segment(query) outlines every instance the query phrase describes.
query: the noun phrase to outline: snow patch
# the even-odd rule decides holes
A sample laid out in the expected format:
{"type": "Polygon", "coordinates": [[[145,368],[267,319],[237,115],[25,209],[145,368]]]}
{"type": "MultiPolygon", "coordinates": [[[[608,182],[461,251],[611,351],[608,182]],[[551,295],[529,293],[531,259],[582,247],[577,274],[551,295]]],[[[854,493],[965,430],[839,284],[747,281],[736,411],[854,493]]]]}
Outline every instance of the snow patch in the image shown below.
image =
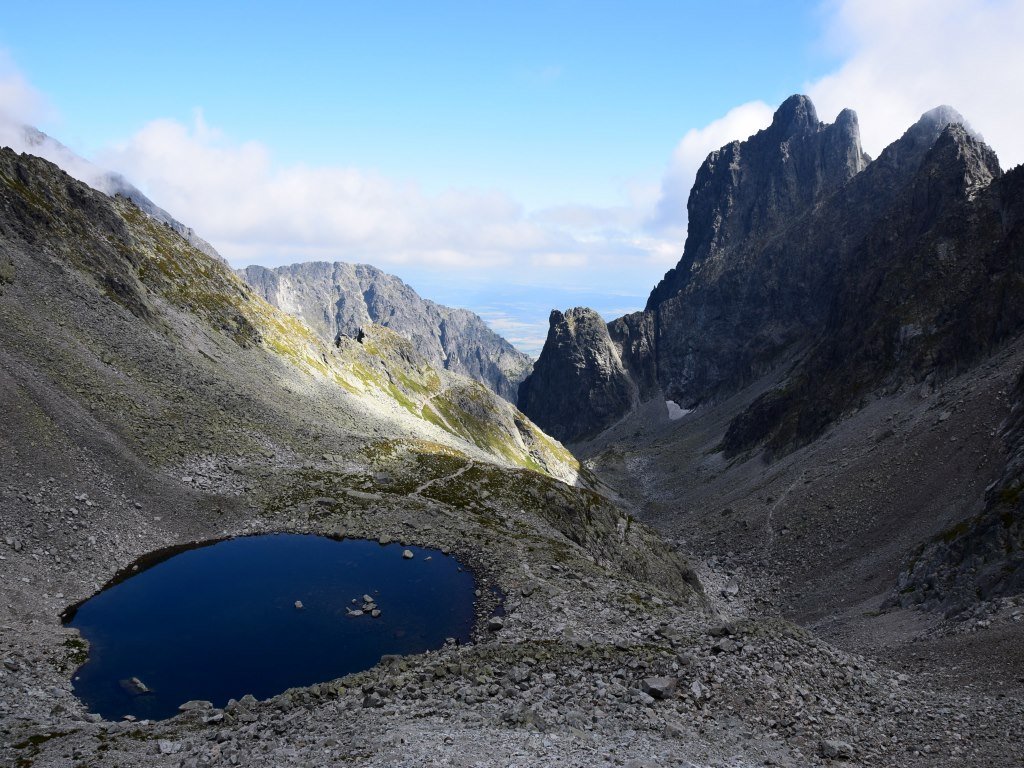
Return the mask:
{"type": "Polygon", "coordinates": [[[678,420],[692,411],[692,409],[683,409],[675,402],[671,400],[665,400],[669,419],[673,421],[678,420]]]}

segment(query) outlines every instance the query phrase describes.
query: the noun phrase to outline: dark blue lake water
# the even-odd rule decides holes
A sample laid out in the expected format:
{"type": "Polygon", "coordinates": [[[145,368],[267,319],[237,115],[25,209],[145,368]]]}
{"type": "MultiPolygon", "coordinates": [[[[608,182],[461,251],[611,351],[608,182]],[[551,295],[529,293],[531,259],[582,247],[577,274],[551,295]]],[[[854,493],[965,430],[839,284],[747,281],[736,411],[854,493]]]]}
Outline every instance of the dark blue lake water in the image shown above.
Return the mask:
{"type": "Polygon", "coordinates": [[[186,700],[203,699],[221,706],[248,693],[262,700],[292,687],[329,680],[374,666],[383,654],[410,654],[441,647],[447,637],[468,641],[474,622],[474,579],[455,559],[432,550],[358,540],[336,540],[309,535],[277,534],[227,540],[178,553],[100,592],[79,606],[67,624],[79,629],[90,643],[89,659],[76,673],[73,689],[90,710],[113,720],[128,714],[151,719],[170,717],[186,700]],[[361,609],[366,595],[372,598],[382,615],[349,616],[349,611],[361,609]],[[412,559],[402,558],[405,548],[415,553],[412,559]],[[144,694],[132,678],[150,690],[144,694]]]}

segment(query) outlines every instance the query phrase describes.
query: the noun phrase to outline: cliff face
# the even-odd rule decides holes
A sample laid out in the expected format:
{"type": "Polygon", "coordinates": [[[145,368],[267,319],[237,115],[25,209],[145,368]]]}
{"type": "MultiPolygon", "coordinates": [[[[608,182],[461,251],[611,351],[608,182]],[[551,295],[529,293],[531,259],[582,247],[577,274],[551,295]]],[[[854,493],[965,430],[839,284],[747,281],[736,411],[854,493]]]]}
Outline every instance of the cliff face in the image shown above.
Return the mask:
{"type": "Polygon", "coordinates": [[[840,281],[830,293],[830,310],[809,351],[782,387],[762,395],[731,426],[722,445],[729,455],[763,445],[770,456],[808,442],[866,394],[882,386],[963,372],[997,344],[1024,329],[1024,288],[1021,283],[1024,266],[1017,225],[1009,225],[1009,213],[1021,205],[1017,170],[1004,180],[994,153],[961,125],[951,124],[938,136],[895,202],[841,262],[840,281]]]}
{"type": "Polygon", "coordinates": [[[744,246],[748,238],[773,231],[833,192],[866,167],[870,159],[862,151],[856,113],[845,109],[833,125],[820,122],[813,104],[806,96],[795,95],[786,100],[775,113],[771,125],[743,142],[735,141],[710,154],[698,171],[687,203],[688,234],[682,259],[653,290],[646,306],[649,311],[694,283],[708,283],[718,271],[728,267],[730,251],[744,246]]]}
{"type": "Polygon", "coordinates": [[[576,439],[594,434],[609,426],[637,402],[637,388],[623,365],[619,351],[613,343],[606,324],[595,311],[585,308],[575,308],[563,313],[556,310],[551,313],[549,331],[544,348],[531,376],[524,381],[519,390],[519,408],[544,430],[558,439],[576,439]]]}
{"type": "MultiPolygon", "coordinates": [[[[864,391],[895,373],[893,355],[851,368],[845,362],[854,349],[874,349],[897,316],[892,303],[918,297],[913,316],[942,315],[957,298],[921,266],[920,252],[934,245],[922,246],[924,234],[953,237],[958,254],[973,253],[971,238],[1002,238],[995,223],[982,216],[973,228],[960,226],[960,216],[978,214],[985,205],[976,201],[1001,174],[995,155],[963,126],[963,118],[948,106],[931,110],[871,163],[861,150],[856,115],[846,110],[830,125],[820,123],[807,97],[794,96],[779,107],[769,128],[711,154],[698,172],[688,203],[689,232],[682,260],[652,292],[645,311],[610,322],[609,332],[641,400],[663,395],[689,409],[716,402],[755,381],[785,362],[797,365],[790,380],[821,381],[824,373],[837,379],[835,389],[827,394],[809,393],[813,386],[768,393],[737,421],[724,444],[731,454],[768,442],[774,452],[810,439],[864,391]],[[873,290],[896,274],[909,283],[904,295],[876,296],[873,290]],[[931,280],[929,292],[917,292],[916,284],[931,280]]],[[[946,359],[929,357],[907,368],[918,374],[946,359]]],[[[619,412],[603,413],[598,421],[609,424],[633,406],[621,400],[619,412]]],[[[563,439],[573,441],[582,437],[563,425],[563,439]]],[[[906,333],[916,334],[914,322],[908,320],[906,333]]],[[[942,324],[936,333],[940,337],[952,328],[942,324]]],[[[943,265],[946,272],[964,256],[943,265]]],[[[521,403],[527,413],[538,405],[521,403]]],[[[577,424],[587,420],[574,413],[577,424]]]]}
{"type": "Polygon", "coordinates": [[[384,326],[413,341],[418,351],[431,363],[479,381],[507,400],[514,402],[519,383],[529,371],[532,360],[487,327],[481,318],[468,310],[445,307],[423,299],[410,287],[398,278],[370,266],[342,263],[311,262],[270,269],[252,265],[238,272],[268,302],[304,321],[325,340],[332,341],[339,335],[356,337],[360,329],[372,323],[384,326]]]}

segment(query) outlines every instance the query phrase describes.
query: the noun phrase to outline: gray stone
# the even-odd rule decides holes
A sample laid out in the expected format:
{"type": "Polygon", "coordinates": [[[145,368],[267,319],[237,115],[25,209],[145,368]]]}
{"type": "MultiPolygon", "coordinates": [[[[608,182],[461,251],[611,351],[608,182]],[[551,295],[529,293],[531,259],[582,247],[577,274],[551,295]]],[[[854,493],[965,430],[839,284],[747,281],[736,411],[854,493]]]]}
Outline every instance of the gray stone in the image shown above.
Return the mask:
{"type": "Polygon", "coordinates": [[[213,708],[212,702],[204,700],[189,700],[179,706],[179,711],[184,712],[213,708]]]}
{"type": "Polygon", "coordinates": [[[852,759],[854,754],[853,747],[847,742],[836,740],[822,740],[819,745],[819,752],[824,758],[845,760],[852,759]]]}
{"type": "Polygon", "coordinates": [[[726,637],[715,642],[712,646],[712,651],[716,653],[732,653],[737,651],[741,647],[738,643],[730,638],[726,637]]]}
{"type": "Polygon", "coordinates": [[[150,688],[137,677],[133,676],[133,677],[119,681],[121,688],[133,695],[142,695],[150,692],[150,688]]]}
{"type": "Polygon", "coordinates": [[[644,692],[656,699],[666,699],[672,697],[676,690],[677,682],[674,677],[650,677],[643,680],[641,686],[644,692]]]}
{"type": "Polygon", "coordinates": [[[686,734],[686,731],[683,726],[677,723],[670,722],[666,722],[663,734],[666,738],[678,740],[685,738],[686,734]]]}
{"type": "Polygon", "coordinates": [[[165,755],[176,754],[181,750],[182,746],[180,742],[163,739],[158,739],[158,748],[159,754],[165,755]]]}

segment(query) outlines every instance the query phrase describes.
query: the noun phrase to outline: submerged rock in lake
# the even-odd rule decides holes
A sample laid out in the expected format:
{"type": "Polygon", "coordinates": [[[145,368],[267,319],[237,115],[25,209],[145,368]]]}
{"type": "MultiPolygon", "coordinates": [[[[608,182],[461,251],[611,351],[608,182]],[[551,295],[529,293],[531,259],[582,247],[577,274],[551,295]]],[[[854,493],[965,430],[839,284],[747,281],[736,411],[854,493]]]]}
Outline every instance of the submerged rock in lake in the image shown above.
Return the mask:
{"type": "Polygon", "coordinates": [[[143,695],[151,692],[150,688],[143,683],[138,677],[133,676],[129,678],[120,680],[119,683],[122,688],[130,694],[135,695],[143,695]]]}

